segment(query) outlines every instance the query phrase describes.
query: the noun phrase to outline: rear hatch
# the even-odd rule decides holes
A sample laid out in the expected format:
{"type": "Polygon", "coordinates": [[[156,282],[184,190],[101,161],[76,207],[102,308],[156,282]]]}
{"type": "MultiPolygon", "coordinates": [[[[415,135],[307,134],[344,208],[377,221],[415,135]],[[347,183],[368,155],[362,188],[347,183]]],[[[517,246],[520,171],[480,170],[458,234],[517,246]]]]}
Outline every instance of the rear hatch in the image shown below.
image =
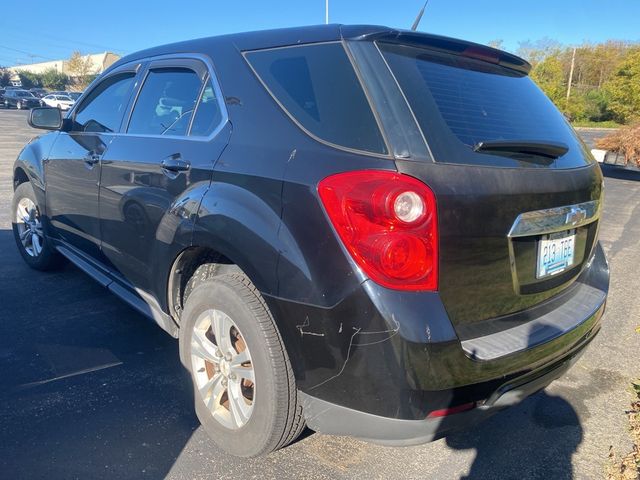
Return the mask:
{"type": "MultiPolygon", "coordinates": [[[[454,49],[420,45],[420,41],[403,41],[398,37],[391,40],[379,39],[376,43],[404,94],[429,147],[433,161],[397,160],[398,169],[422,180],[433,189],[437,196],[440,234],[440,267],[439,290],[448,313],[460,337],[465,338],[486,334],[489,323],[492,330],[510,327],[510,314],[523,311],[549,299],[572,285],[584,269],[595,245],[602,183],[601,172],[582,143],[562,115],[527,75],[528,65],[516,57],[476,45],[456,43],[454,49]],[[494,321],[504,317],[504,324],[494,321]]],[[[516,315],[521,322],[527,315],[516,315]]]]}

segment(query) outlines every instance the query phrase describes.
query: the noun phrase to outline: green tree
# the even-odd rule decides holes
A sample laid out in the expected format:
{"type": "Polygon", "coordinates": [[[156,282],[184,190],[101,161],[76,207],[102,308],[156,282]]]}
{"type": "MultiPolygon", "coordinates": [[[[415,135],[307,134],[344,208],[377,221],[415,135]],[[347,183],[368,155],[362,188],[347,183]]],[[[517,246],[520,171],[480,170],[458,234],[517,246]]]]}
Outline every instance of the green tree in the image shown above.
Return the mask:
{"type": "Polygon", "coordinates": [[[57,71],[54,67],[46,70],[41,74],[41,78],[42,86],[48,89],[53,90],[63,90],[66,86],[69,80],[67,75],[57,71]]]}
{"type": "Polygon", "coordinates": [[[530,76],[553,102],[559,107],[562,103],[565,92],[563,68],[558,54],[548,56],[535,64],[531,71],[530,76]]]}
{"type": "Polygon", "coordinates": [[[11,72],[3,67],[0,67],[0,87],[6,86],[10,83],[11,73],[11,72]]]}
{"type": "Polygon", "coordinates": [[[640,117],[640,49],[634,49],[627,53],[624,59],[615,71],[612,76],[604,85],[604,91],[609,99],[608,108],[612,113],[615,119],[623,123],[628,123],[640,117]]]}
{"type": "Polygon", "coordinates": [[[18,70],[17,74],[22,84],[22,87],[26,89],[43,87],[42,86],[41,78],[39,74],[24,70],[18,70]]]}

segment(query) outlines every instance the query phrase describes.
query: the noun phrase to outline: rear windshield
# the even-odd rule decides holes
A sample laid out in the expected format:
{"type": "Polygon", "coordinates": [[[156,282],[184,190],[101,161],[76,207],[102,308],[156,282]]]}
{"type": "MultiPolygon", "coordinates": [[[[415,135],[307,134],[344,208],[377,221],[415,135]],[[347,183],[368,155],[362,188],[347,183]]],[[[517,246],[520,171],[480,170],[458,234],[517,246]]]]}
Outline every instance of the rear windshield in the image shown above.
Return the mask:
{"type": "Polygon", "coordinates": [[[292,118],[308,132],[320,139],[335,145],[368,152],[386,154],[387,150],[384,141],[364,92],[344,49],[340,43],[325,43],[255,51],[246,53],[246,58],[270,92],[292,118]]]}
{"type": "MultiPolygon", "coordinates": [[[[545,166],[522,157],[502,158],[490,154],[473,152],[473,147],[482,142],[513,140],[563,143],[569,146],[569,153],[564,156],[580,155],[581,146],[563,116],[530,78],[525,75],[500,66],[456,55],[444,54],[418,47],[387,43],[378,44],[403,91],[411,107],[437,161],[460,163],[485,164],[511,166],[545,166]]],[[[584,157],[555,161],[559,163],[585,164],[584,157]]]]}

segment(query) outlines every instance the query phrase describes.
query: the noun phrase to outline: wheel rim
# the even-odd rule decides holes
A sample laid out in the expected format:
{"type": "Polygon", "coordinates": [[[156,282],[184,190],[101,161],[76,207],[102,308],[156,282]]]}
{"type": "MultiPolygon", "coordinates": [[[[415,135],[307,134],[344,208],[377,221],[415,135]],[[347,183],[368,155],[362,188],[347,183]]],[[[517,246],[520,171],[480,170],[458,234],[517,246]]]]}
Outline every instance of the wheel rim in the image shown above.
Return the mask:
{"type": "Polygon", "coordinates": [[[211,309],[201,314],[196,321],[191,340],[191,353],[192,369],[197,390],[214,419],[227,428],[235,430],[245,425],[251,417],[255,400],[255,374],[249,349],[238,327],[228,315],[219,310],[211,309]]]}
{"type": "Polygon", "coordinates": [[[34,202],[28,198],[23,198],[18,203],[15,221],[22,246],[28,255],[32,257],[38,257],[42,251],[44,240],[38,209],[34,202]]]}

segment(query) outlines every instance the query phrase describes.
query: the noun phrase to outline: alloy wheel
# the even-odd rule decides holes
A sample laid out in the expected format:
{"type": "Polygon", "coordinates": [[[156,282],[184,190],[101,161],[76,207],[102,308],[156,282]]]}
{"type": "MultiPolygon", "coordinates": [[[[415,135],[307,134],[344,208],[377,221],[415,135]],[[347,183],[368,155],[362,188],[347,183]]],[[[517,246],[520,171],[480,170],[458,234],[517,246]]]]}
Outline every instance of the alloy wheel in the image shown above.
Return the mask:
{"type": "Polygon", "coordinates": [[[37,207],[31,199],[27,198],[22,198],[18,203],[15,220],[20,240],[23,247],[27,254],[32,257],[38,257],[43,250],[44,239],[40,217],[37,207]]]}
{"type": "Polygon", "coordinates": [[[245,425],[251,417],[255,400],[255,375],[250,352],[243,336],[237,326],[229,316],[220,310],[211,309],[202,313],[196,321],[191,338],[191,353],[192,371],[198,392],[214,419],[227,428],[235,430],[245,425]]]}

